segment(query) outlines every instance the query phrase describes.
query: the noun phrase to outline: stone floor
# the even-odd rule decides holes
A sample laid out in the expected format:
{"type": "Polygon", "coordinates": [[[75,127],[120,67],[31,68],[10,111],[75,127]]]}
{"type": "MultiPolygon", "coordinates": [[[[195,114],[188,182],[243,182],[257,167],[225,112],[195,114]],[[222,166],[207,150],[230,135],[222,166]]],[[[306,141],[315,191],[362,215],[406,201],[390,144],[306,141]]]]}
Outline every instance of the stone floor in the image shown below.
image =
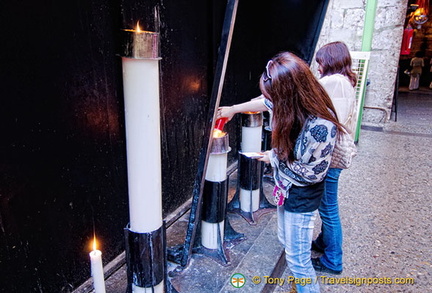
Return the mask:
{"type": "MultiPolygon", "coordinates": [[[[344,236],[344,272],[340,275],[317,274],[322,292],[432,292],[432,162],[430,149],[432,145],[432,91],[427,89],[412,92],[400,91],[398,98],[397,121],[392,120],[379,127],[366,128],[361,131],[358,146],[359,153],[352,167],[341,174],[339,192],[339,203],[344,236]]],[[[179,265],[168,263],[170,274],[169,281],[178,292],[192,293],[235,292],[290,292],[291,284],[266,284],[264,276],[276,276],[285,280],[292,275],[284,263],[283,250],[276,238],[276,219],[274,210],[268,210],[256,221],[256,225],[251,225],[237,213],[228,213],[229,220],[236,232],[243,233],[246,239],[235,245],[230,243],[226,251],[230,261],[229,265],[222,264],[220,259],[211,257],[207,254],[193,254],[188,266],[178,271],[179,265]],[[234,273],[244,274],[246,281],[244,287],[237,289],[228,282],[234,273]]],[[[168,247],[183,243],[188,219],[187,213],[167,229],[168,247]]],[[[107,279],[106,284],[108,293],[126,292],[125,267],[124,265],[107,279]]],[[[235,189],[235,175],[230,190],[231,197],[235,189]]],[[[316,220],[315,236],[319,231],[320,221],[316,220]]],[[[267,195],[272,186],[266,183],[265,190],[267,195]]],[[[88,286],[75,293],[89,292],[88,286]]]]}

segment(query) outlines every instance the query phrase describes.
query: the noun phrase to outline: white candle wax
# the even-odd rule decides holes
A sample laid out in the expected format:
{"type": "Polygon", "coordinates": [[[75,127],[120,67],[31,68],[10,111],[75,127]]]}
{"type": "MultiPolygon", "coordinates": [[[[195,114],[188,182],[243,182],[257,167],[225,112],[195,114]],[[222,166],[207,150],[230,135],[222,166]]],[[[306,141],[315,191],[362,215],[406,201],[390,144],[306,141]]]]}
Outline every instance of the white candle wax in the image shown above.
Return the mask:
{"type": "Polygon", "coordinates": [[[158,60],[150,59],[142,59],[122,58],[125,105],[127,158],[129,196],[130,230],[139,233],[148,233],[157,230],[162,226],[161,169],[159,95],[159,67],[158,60]]]}
{"type": "Polygon", "coordinates": [[[239,194],[240,200],[240,206],[242,211],[247,212],[254,212],[258,210],[259,208],[260,193],[260,189],[252,190],[246,190],[242,188],[240,188],[240,196],[239,194]],[[251,202],[252,200],[252,204],[251,206],[251,202]]]}
{"type": "Polygon", "coordinates": [[[205,178],[207,181],[216,182],[221,182],[227,179],[227,153],[222,153],[224,154],[210,154],[208,160],[205,178]]]}
{"type": "Polygon", "coordinates": [[[102,258],[102,254],[100,250],[94,250],[89,253],[91,262],[91,274],[93,278],[94,287],[95,293],[105,293],[105,283],[103,269],[102,258]]]}
{"type": "Polygon", "coordinates": [[[261,144],[262,142],[262,127],[260,126],[258,127],[242,127],[241,142],[241,151],[244,152],[260,152],[262,148],[261,144]]]}

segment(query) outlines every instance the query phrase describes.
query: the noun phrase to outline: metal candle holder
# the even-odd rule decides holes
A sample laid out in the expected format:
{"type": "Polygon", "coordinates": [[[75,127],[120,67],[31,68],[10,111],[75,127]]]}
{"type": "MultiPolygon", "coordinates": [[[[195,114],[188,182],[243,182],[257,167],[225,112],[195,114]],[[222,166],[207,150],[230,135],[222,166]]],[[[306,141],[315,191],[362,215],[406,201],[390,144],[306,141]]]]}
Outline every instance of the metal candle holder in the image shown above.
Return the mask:
{"type": "Polygon", "coordinates": [[[229,134],[215,130],[220,136],[212,137],[209,159],[205,176],[205,181],[203,191],[203,199],[200,235],[201,241],[199,246],[195,248],[195,252],[203,254],[212,258],[222,265],[229,265],[230,261],[225,246],[225,242],[241,241],[245,236],[233,230],[226,215],[226,210],[228,198],[227,158],[227,154],[231,149],[229,146],[229,134]]]}
{"type": "Polygon", "coordinates": [[[260,152],[262,149],[262,138],[263,116],[262,112],[246,112],[241,114],[242,137],[241,146],[241,152],[239,153],[238,174],[238,184],[236,193],[233,199],[230,203],[228,209],[238,212],[247,221],[251,224],[256,224],[256,220],[263,214],[271,211],[271,208],[274,208],[267,200],[264,194],[262,186],[262,177],[264,169],[264,164],[260,161],[242,154],[248,152],[260,152]]]}
{"type": "Polygon", "coordinates": [[[159,55],[159,33],[146,31],[126,29],[122,31],[122,51],[121,55],[122,57],[138,59],[153,59],[160,60],[161,58],[159,55]]]}

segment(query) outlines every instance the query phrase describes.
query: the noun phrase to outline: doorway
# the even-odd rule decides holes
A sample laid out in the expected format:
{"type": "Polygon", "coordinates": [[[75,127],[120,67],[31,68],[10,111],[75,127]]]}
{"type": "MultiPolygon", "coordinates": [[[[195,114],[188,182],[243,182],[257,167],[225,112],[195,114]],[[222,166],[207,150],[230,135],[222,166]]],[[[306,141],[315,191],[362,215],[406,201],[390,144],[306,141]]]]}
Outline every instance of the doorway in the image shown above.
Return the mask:
{"type": "Polygon", "coordinates": [[[392,120],[404,125],[412,125],[412,127],[429,128],[428,125],[432,125],[432,87],[432,74],[431,70],[432,62],[432,20],[430,16],[432,9],[428,0],[409,0],[404,27],[404,37],[412,37],[410,44],[403,42],[399,62],[398,79],[392,114],[392,120]],[[419,79],[418,87],[412,84],[410,90],[411,72],[412,71],[411,60],[416,56],[424,61],[419,79]]]}

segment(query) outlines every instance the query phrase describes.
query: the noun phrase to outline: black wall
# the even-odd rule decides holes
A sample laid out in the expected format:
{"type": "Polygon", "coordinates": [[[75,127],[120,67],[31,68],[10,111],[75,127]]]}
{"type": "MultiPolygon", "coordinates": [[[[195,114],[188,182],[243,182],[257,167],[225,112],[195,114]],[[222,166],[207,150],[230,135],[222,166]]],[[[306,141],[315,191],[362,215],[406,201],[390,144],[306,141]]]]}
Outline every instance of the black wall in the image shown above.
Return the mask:
{"type": "MultiPolygon", "coordinates": [[[[118,53],[120,28],[133,28],[137,21],[151,28],[155,6],[160,15],[161,51],[161,101],[163,200],[164,216],[174,210],[191,196],[207,111],[225,6],[225,1],[209,0],[134,1],[130,0],[15,1],[5,0],[0,3],[0,130],[2,135],[0,141],[0,292],[70,292],[90,276],[88,253],[93,230],[101,242],[105,265],[124,250],[123,229],[128,221],[127,184],[121,63],[118,53]]],[[[324,12],[328,1],[270,1],[264,6],[240,0],[224,90],[221,105],[245,101],[259,94],[257,83],[265,63],[278,51],[291,50],[310,62],[324,12]]],[[[234,120],[227,126],[232,142],[231,160],[235,160],[238,126],[234,120]]]]}

